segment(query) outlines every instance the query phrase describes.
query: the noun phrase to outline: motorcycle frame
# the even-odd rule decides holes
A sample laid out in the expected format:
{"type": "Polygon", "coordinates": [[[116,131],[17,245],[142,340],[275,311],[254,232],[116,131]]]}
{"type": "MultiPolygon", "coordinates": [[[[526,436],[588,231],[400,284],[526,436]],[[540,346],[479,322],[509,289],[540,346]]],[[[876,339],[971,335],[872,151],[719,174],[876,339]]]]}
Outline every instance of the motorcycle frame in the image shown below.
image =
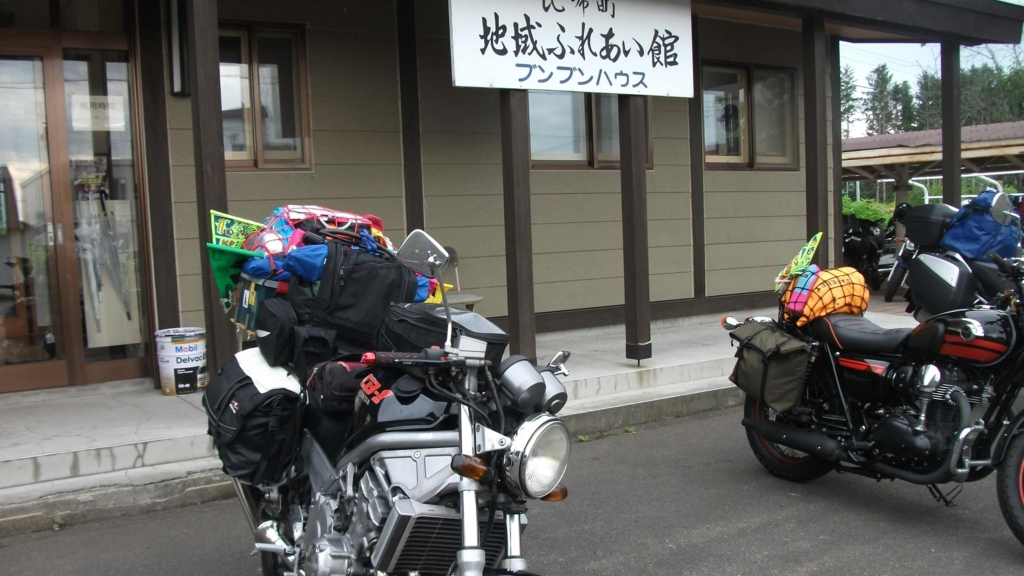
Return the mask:
{"type": "MultiPolygon", "coordinates": [[[[971,468],[996,467],[1002,460],[1006,448],[1015,434],[1024,433],[1024,411],[1007,421],[1007,417],[1012,411],[1012,406],[1024,385],[1024,338],[1018,338],[1014,351],[1001,362],[1000,371],[992,385],[994,393],[982,418],[985,430],[974,444],[974,453],[987,459],[971,458],[971,468]]],[[[820,350],[815,361],[811,366],[807,374],[816,373],[833,405],[828,411],[844,419],[844,427],[838,430],[837,423],[822,422],[812,415],[815,424],[835,430],[832,435],[841,431],[853,441],[849,449],[855,449],[857,443],[863,442],[863,435],[853,423],[854,416],[850,409],[841,385],[837,363],[838,353],[828,343],[815,341],[820,350]]],[[[1017,330],[1024,334],[1024,321],[1019,313],[1013,313],[1017,330]]],[[[897,361],[904,356],[879,354],[874,357],[891,362],[897,361]]],[[[849,467],[844,467],[844,471],[852,471],[849,467]]]]}

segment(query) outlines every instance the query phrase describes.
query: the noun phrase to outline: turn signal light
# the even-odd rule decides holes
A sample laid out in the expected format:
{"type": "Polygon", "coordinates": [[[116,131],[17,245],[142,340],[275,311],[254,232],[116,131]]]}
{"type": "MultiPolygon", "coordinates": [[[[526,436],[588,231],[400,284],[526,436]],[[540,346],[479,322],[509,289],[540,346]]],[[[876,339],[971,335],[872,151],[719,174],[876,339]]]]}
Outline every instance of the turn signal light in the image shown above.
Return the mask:
{"type": "Polygon", "coordinates": [[[568,495],[568,490],[565,485],[560,483],[556,487],[552,492],[540,499],[549,502],[559,502],[567,499],[568,495]]]}
{"type": "Polygon", "coordinates": [[[463,477],[482,482],[489,482],[493,480],[494,476],[493,470],[480,458],[463,454],[455,454],[452,458],[451,467],[453,471],[463,477]]]}

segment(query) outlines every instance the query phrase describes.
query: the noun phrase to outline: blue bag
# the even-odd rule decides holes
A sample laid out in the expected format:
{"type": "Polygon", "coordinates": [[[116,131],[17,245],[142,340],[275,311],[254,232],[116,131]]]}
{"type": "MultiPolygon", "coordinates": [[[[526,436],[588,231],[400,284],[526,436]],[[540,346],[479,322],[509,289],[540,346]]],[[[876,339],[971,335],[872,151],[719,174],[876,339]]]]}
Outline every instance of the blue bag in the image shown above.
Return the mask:
{"type": "Polygon", "coordinates": [[[283,269],[288,272],[296,275],[310,283],[318,282],[322,275],[328,251],[327,245],[321,245],[302,246],[291,251],[284,260],[283,269]]]}
{"type": "Polygon", "coordinates": [[[989,188],[960,209],[940,242],[943,248],[959,253],[965,258],[975,260],[985,260],[989,252],[993,251],[1005,258],[1012,258],[1020,241],[1016,225],[1001,226],[989,212],[997,192],[989,188]]]}

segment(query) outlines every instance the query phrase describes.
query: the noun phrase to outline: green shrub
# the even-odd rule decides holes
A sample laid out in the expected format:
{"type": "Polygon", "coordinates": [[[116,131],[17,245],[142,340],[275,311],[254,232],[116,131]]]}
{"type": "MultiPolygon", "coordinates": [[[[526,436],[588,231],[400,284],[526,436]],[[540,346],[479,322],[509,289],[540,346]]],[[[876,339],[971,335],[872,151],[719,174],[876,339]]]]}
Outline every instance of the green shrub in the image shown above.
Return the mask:
{"type": "Polygon", "coordinates": [[[859,201],[854,201],[844,196],[842,200],[844,215],[854,215],[858,218],[873,221],[888,221],[891,217],[894,210],[894,205],[877,203],[873,200],[869,199],[863,199],[859,201]]]}

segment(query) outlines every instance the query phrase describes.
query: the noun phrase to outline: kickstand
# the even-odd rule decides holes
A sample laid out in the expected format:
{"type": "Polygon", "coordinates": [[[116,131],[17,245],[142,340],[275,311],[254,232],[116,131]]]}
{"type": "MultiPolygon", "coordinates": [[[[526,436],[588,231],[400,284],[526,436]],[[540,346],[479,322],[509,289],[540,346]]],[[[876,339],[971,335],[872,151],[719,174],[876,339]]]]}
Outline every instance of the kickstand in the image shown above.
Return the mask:
{"type": "Polygon", "coordinates": [[[950,508],[956,506],[955,500],[962,491],[963,487],[963,483],[959,483],[948,492],[944,494],[939,487],[935,484],[928,485],[928,489],[932,497],[938,502],[945,504],[945,507],[950,508]]]}

